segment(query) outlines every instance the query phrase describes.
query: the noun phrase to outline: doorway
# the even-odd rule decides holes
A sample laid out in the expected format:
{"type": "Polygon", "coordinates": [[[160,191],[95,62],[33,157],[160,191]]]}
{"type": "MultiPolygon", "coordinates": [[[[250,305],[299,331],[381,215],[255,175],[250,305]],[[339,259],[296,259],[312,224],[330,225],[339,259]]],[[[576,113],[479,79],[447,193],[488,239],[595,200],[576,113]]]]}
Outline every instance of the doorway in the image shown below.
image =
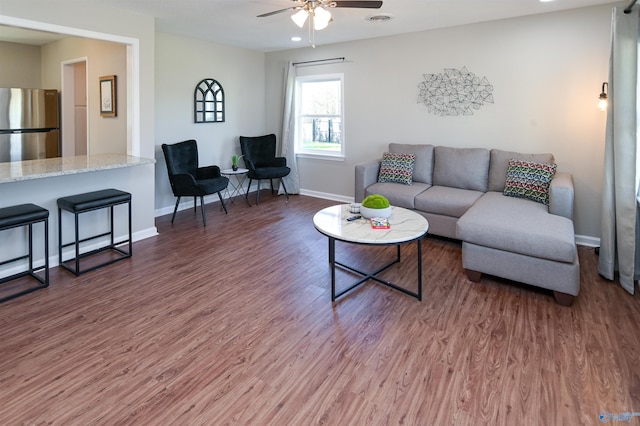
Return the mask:
{"type": "Polygon", "coordinates": [[[81,58],[62,63],[61,120],[61,133],[62,137],[61,148],[62,157],[72,156],[88,155],[88,106],[87,73],[88,69],[87,62],[87,58],[81,58]]]}

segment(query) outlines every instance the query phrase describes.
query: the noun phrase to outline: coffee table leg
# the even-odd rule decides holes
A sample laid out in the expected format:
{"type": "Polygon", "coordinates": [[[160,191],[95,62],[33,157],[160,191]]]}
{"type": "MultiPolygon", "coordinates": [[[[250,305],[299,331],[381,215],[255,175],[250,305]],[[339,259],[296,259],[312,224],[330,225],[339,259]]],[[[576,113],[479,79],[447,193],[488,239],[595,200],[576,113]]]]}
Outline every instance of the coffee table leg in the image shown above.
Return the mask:
{"type": "Polygon", "coordinates": [[[418,258],[417,260],[418,280],[418,292],[417,297],[418,301],[422,301],[422,238],[418,239],[418,247],[417,254],[418,258]]]}
{"type": "Polygon", "coordinates": [[[331,294],[332,302],[335,302],[336,298],[335,293],[335,239],[330,237],[329,238],[329,260],[331,271],[331,294]]]}
{"type": "Polygon", "coordinates": [[[361,285],[370,279],[401,292],[416,298],[418,301],[422,301],[422,239],[418,239],[417,267],[418,271],[418,289],[415,293],[386,280],[379,278],[378,275],[393,265],[400,262],[401,258],[401,253],[400,244],[396,244],[396,259],[372,273],[365,272],[335,260],[335,239],[329,236],[329,259],[331,270],[332,302],[334,302],[337,298],[361,285]],[[364,277],[336,293],[335,286],[336,279],[335,274],[336,265],[337,265],[364,277]]]}

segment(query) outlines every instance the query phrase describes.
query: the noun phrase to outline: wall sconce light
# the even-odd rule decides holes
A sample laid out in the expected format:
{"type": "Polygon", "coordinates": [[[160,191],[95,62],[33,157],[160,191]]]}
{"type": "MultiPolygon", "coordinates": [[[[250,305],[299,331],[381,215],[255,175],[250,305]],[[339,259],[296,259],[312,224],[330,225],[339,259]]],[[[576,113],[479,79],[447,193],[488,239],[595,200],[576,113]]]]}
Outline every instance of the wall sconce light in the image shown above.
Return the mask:
{"type": "Polygon", "coordinates": [[[607,94],[608,88],[608,83],[603,81],[601,94],[599,96],[599,108],[603,111],[607,110],[608,98],[607,94]]]}

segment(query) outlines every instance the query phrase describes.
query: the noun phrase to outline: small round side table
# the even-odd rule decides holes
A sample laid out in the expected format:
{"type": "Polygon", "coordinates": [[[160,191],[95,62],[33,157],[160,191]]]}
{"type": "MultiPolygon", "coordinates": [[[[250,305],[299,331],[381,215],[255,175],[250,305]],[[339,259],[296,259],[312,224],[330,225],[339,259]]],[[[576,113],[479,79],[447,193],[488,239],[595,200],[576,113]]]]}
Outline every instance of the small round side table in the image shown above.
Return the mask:
{"type": "Polygon", "coordinates": [[[229,192],[229,185],[225,189],[226,198],[228,199],[230,203],[234,203],[236,196],[244,196],[245,200],[250,207],[251,205],[248,200],[247,194],[248,188],[244,191],[244,182],[246,178],[247,174],[249,170],[245,168],[238,168],[236,171],[231,168],[221,170],[220,174],[227,176],[229,179],[229,184],[233,189],[229,192]]]}

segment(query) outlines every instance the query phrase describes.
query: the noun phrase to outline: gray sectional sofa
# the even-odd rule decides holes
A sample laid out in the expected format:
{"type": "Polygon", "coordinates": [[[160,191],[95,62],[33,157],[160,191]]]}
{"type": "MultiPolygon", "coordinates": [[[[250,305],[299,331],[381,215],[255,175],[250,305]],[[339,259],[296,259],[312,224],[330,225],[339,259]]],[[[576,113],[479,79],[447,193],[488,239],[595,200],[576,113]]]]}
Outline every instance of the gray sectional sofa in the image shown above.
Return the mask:
{"type": "Polygon", "coordinates": [[[388,198],[392,205],[414,210],[426,217],[430,224],[429,233],[462,241],[462,260],[469,279],[478,283],[483,273],[552,290],[557,303],[568,306],[579,293],[580,283],[579,263],[574,233],[573,218],[574,189],[572,175],[557,171],[550,183],[548,205],[527,199],[503,195],[510,160],[515,159],[539,163],[554,163],[553,154],[525,154],[494,149],[474,148],[456,148],[423,144],[400,144],[390,143],[388,152],[416,155],[411,185],[394,182],[378,182],[381,159],[355,166],[355,201],[360,202],[369,194],[381,194],[388,198]]]}

